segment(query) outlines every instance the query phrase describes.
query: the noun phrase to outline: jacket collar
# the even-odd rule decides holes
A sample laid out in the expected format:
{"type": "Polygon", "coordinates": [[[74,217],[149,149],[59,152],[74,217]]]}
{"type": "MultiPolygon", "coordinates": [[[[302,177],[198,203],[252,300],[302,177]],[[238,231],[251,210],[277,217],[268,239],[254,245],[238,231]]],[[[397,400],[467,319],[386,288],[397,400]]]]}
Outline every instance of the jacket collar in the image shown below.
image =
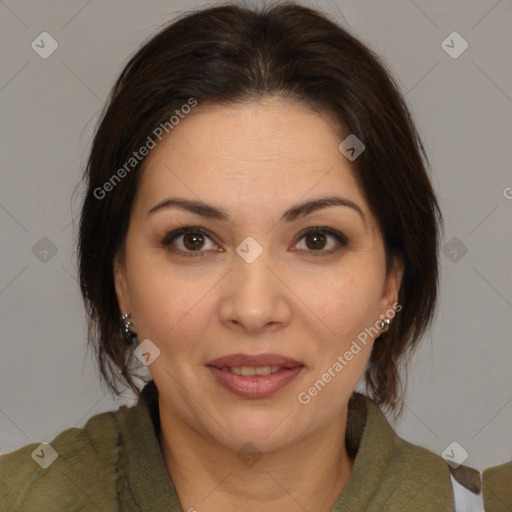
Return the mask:
{"type": "MultiPolygon", "coordinates": [[[[349,455],[356,457],[350,479],[331,512],[342,512],[414,510],[444,512],[453,512],[453,497],[448,468],[442,458],[421,447],[413,445],[397,436],[384,415],[371,399],[359,393],[354,393],[349,403],[346,433],[346,445],[349,455]]],[[[134,510],[133,501],[144,511],[157,511],[182,512],[176,492],[166,468],[159,442],[160,425],[158,406],[158,391],[152,379],[144,388],[136,406],[128,410],[121,431],[121,442],[123,447],[120,465],[120,487],[131,493],[120,492],[121,510],[134,510]]]]}

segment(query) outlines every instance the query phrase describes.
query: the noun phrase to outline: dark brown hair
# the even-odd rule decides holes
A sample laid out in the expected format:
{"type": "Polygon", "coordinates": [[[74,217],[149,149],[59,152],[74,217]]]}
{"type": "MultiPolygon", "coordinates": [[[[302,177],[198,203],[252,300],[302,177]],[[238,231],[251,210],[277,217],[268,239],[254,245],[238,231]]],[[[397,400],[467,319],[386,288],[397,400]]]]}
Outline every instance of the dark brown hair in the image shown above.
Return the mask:
{"type": "Polygon", "coordinates": [[[258,8],[224,5],[183,14],[146,42],[128,62],[112,89],[94,138],[84,178],[88,186],[81,214],[78,248],[80,283],[89,321],[88,339],[97,356],[101,374],[111,391],[119,395],[118,383],[126,384],[138,395],[139,390],[134,381],[133,351],[120,337],[119,310],[113,281],[113,259],[123,248],[133,201],[144,159],[104,194],[97,193],[146,141],[158,126],[167,121],[192,98],[200,105],[212,104],[229,105],[270,96],[290,100],[329,114],[344,128],[340,140],[353,133],[365,144],[365,150],[352,164],[354,175],[369,206],[378,221],[384,239],[388,270],[396,257],[404,263],[404,273],[398,299],[402,309],[395,317],[388,332],[376,340],[365,375],[367,391],[377,404],[393,409],[403,404],[400,370],[432,320],[438,291],[438,241],[441,216],[427,172],[428,160],[406,105],[393,79],[375,54],[346,30],[317,11],[289,2],[258,8]]]}

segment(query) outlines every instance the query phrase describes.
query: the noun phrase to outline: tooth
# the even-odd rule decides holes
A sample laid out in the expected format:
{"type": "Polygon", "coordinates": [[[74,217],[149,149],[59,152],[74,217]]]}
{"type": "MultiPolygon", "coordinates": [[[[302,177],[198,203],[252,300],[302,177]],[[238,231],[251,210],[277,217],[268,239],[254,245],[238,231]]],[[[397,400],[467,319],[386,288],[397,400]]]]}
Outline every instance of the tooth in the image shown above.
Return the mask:
{"type": "Polygon", "coordinates": [[[269,366],[265,366],[267,367],[261,367],[255,368],[255,371],[256,375],[265,376],[271,374],[271,367],[269,366]]]}
{"type": "Polygon", "coordinates": [[[222,370],[229,371],[238,375],[247,376],[251,376],[255,375],[264,376],[268,375],[272,373],[275,373],[281,370],[281,366],[276,366],[272,366],[258,367],[223,367],[222,370]]]}
{"type": "Polygon", "coordinates": [[[230,371],[230,368],[228,367],[227,367],[220,368],[224,371],[230,371]]]}

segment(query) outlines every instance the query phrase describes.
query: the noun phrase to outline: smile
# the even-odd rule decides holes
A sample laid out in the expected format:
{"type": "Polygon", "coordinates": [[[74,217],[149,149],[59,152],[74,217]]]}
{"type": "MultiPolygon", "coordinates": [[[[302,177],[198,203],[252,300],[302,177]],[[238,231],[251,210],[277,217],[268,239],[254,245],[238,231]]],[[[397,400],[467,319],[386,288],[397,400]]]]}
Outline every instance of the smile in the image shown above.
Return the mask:
{"type": "Polygon", "coordinates": [[[255,367],[241,366],[235,367],[236,366],[231,367],[225,366],[227,367],[220,368],[224,371],[228,371],[235,374],[245,376],[251,376],[255,375],[262,376],[271,375],[269,374],[278,372],[282,368],[279,366],[273,366],[255,367]]]}
{"type": "Polygon", "coordinates": [[[228,367],[218,368],[214,366],[207,366],[214,378],[215,382],[230,392],[243,398],[256,399],[270,397],[288,386],[291,382],[297,378],[304,368],[304,366],[296,366],[292,368],[286,368],[279,366],[268,366],[252,367],[248,366],[228,367]]]}

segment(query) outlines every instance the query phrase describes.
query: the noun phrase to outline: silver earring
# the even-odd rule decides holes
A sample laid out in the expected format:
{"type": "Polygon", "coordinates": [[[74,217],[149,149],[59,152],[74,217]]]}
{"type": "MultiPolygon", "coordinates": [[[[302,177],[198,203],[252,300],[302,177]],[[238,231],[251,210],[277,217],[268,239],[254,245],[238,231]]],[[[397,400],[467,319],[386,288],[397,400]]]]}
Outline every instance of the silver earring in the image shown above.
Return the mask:
{"type": "Polygon", "coordinates": [[[126,345],[132,345],[134,340],[137,335],[130,329],[134,325],[132,321],[128,320],[131,316],[130,312],[121,315],[120,319],[121,327],[121,337],[123,338],[126,345]]]}
{"type": "Polygon", "coordinates": [[[391,321],[389,318],[385,317],[385,318],[381,320],[377,323],[377,327],[380,329],[381,333],[386,333],[389,329],[391,321]]]}

